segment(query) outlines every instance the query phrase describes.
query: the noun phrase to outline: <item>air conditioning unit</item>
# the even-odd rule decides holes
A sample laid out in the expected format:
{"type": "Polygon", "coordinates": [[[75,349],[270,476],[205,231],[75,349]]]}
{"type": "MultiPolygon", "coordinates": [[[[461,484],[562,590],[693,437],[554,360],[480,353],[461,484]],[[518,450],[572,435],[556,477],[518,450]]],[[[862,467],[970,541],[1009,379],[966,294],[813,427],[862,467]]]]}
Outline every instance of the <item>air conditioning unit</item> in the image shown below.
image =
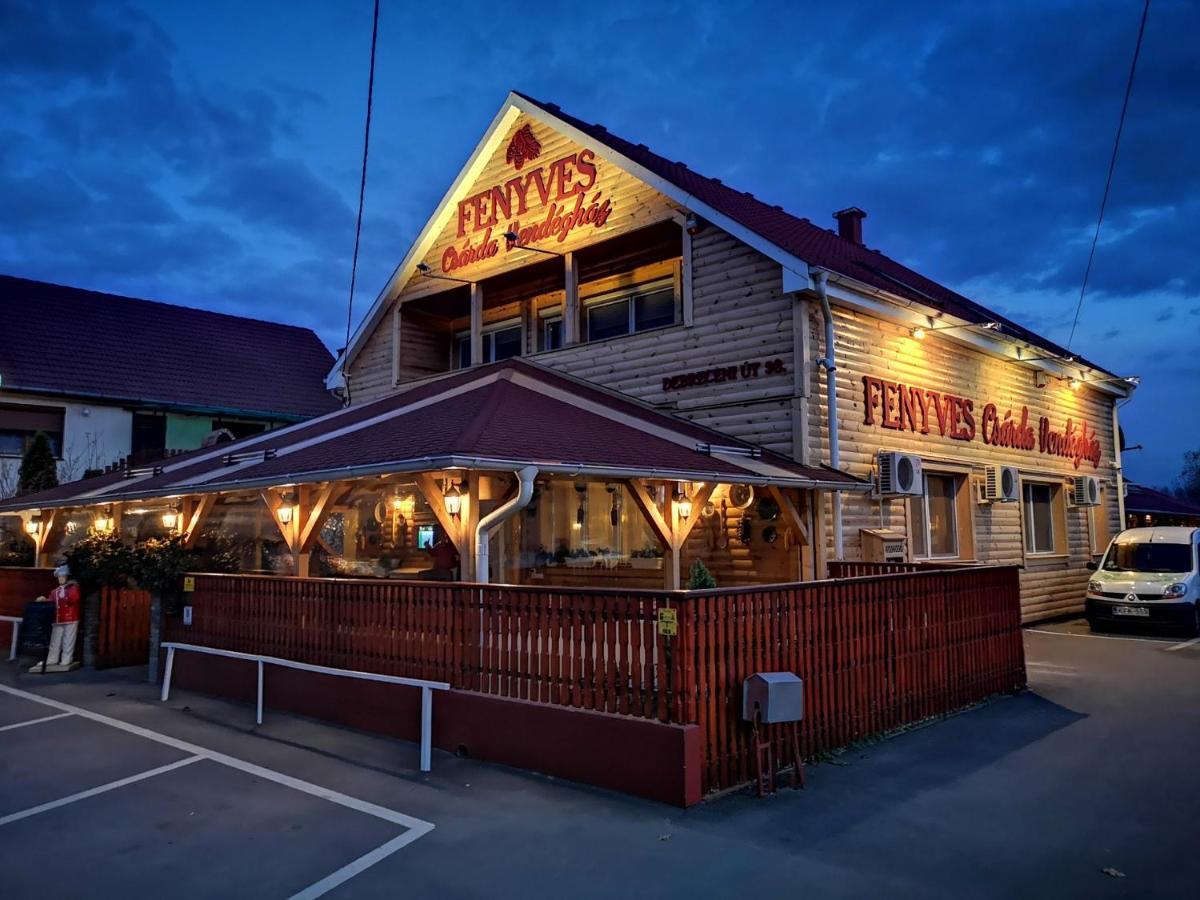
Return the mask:
{"type": "Polygon", "coordinates": [[[1073,505],[1083,507],[1090,507],[1099,506],[1101,501],[1101,480],[1094,476],[1083,475],[1073,477],[1071,496],[1073,505]]]}
{"type": "Polygon", "coordinates": [[[987,465],[982,494],[984,500],[991,502],[1016,502],[1019,498],[1019,480],[1018,469],[1012,466],[996,465],[987,465]]]}
{"type": "Polygon", "coordinates": [[[880,496],[921,496],[924,492],[921,460],[919,456],[896,451],[880,451],[878,455],[878,492],[880,496]]]}

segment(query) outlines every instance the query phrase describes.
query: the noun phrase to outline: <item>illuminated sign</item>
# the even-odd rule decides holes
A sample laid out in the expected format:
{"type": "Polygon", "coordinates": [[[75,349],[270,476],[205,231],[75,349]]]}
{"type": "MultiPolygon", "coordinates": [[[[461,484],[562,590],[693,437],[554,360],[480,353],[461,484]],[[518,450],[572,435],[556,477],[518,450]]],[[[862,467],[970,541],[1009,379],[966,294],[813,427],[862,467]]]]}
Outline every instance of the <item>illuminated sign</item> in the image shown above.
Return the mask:
{"type": "Polygon", "coordinates": [[[456,212],[456,235],[461,242],[444,250],[440,268],[447,273],[522,246],[552,238],[561,243],[574,231],[588,226],[599,228],[605,225],[612,213],[612,202],[598,190],[593,192],[599,173],[594,150],[583,149],[534,168],[525,169],[527,163],[541,157],[542,147],[527,124],[515,134],[506,151],[506,160],[520,174],[459,200],[456,212]],[[504,233],[515,233],[518,239],[515,243],[505,238],[504,233]],[[533,219],[525,218],[537,211],[533,219]]]}
{"type": "Polygon", "coordinates": [[[1076,421],[1069,418],[1062,430],[1053,429],[1049,417],[1041,416],[1034,428],[1028,407],[1022,406],[1018,415],[1011,407],[1002,414],[994,403],[984,404],[977,423],[974,400],[966,397],[869,376],[863,376],[864,398],[864,424],[928,435],[935,427],[939,435],[953,440],[972,441],[977,437],[990,446],[1032,452],[1069,459],[1077,470],[1085,460],[1098,469],[1101,456],[1100,442],[1096,431],[1084,420],[1076,421]]]}

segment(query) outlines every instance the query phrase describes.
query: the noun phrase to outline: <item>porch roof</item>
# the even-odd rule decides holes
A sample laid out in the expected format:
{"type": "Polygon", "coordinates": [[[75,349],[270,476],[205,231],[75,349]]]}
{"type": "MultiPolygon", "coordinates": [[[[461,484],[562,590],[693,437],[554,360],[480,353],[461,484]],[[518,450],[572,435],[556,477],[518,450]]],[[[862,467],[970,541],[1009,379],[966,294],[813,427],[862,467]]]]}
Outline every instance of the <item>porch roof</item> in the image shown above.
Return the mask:
{"type": "Polygon", "coordinates": [[[508,470],[533,465],[545,472],[607,478],[652,478],[687,481],[711,481],[865,491],[869,484],[833,468],[800,465],[791,459],[665,413],[632,399],[523,360],[514,359],[416,382],[383,399],[343,409],[297,425],[163,460],[159,465],[115,472],[0,503],[0,511],[96,504],[121,500],[216,492],[449,468],[508,470]]]}

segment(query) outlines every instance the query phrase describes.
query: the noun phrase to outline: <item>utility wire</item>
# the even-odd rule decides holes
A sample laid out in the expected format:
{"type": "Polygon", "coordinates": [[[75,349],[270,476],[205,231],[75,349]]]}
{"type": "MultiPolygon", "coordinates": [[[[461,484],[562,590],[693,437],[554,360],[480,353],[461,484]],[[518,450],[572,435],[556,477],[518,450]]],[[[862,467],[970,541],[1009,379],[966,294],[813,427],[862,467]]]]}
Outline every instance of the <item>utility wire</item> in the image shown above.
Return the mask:
{"type": "Polygon", "coordinates": [[[1070,350],[1078,323],[1092,266],[1115,168],[1121,137],[1133,86],[1135,73],[1151,1],[1145,0],[1144,6],[1126,87],[1118,126],[1109,165],[1098,218],[1090,250],[1072,327],[1066,348],[1070,350]]]}
{"type": "Polygon", "coordinates": [[[350,403],[350,387],[346,372],[351,332],[353,306],[356,282],[357,261],[359,254],[367,172],[373,94],[380,0],[375,0],[373,18],[363,150],[359,197],[346,324],[345,345],[342,354],[341,374],[344,387],[346,405],[350,403]]]}

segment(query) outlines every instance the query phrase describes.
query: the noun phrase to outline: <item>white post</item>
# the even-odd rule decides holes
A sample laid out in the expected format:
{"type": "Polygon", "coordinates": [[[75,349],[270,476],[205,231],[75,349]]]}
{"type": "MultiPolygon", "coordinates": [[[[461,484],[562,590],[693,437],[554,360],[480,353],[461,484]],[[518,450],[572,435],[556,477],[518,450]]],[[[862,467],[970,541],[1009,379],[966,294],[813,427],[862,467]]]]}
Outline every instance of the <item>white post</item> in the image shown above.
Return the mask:
{"type": "Polygon", "coordinates": [[[421,736],[420,759],[420,772],[427,772],[431,771],[431,730],[432,708],[432,689],[427,686],[421,686],[421,736]]]}
{"type": "Polygon", "coordinates": [[[175,653],[175,646],[170,646],[168,650],[164,676],[161,697],[162,702],[168,701],[173,668],[173,664],[175,653]]]}
{"type": "Polygon", "coordinates": [[[12,624],[12,639],[9,660],[10,662],[16,659],[17,654],[19,630],[21,622],[15,621],[10,624],[12,624]]]}
{"type": "Polygon", "coordinates": [[[260,658],[257,663],[257,724],[262,726],[263,720],[263,662],[260,658]]]}

